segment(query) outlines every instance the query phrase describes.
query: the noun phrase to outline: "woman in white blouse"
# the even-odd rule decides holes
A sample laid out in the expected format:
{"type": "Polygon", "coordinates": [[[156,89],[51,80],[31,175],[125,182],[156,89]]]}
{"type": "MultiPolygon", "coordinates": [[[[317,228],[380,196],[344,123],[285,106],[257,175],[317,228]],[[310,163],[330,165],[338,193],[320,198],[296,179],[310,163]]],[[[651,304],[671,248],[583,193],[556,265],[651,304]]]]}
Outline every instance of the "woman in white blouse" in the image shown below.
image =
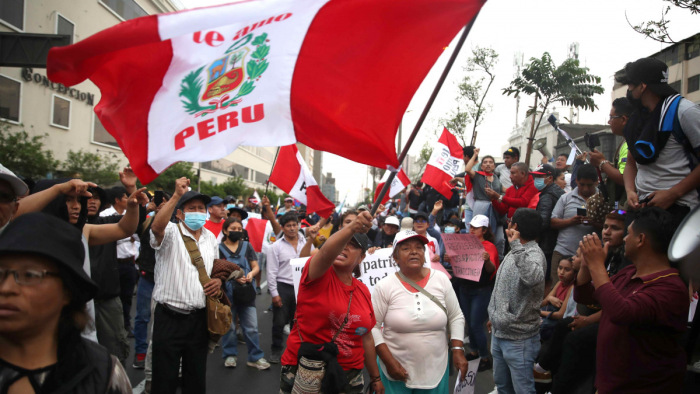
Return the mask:
{"type": "Polygon", "coordinates": [[[427,239],[413,231],[401,231],[395,236],[393,256],[400,270],[394,275],[389,275],[376,284],[372,298],[377,323],[372,330],[380,365],[380,375],[387,394],[398,393],[449,393],[448,352],[452,352],[454,364],[465,378],[468,365],[463,349],[464,319],[455,293],[447,276],[442,272],[424,267],[425,257],[424,249],[427,239]],[[434,300],[414,287],[411,281],[433,296],[434,300]],[[448,350],[448,331],[451,339],[448,350]]]}

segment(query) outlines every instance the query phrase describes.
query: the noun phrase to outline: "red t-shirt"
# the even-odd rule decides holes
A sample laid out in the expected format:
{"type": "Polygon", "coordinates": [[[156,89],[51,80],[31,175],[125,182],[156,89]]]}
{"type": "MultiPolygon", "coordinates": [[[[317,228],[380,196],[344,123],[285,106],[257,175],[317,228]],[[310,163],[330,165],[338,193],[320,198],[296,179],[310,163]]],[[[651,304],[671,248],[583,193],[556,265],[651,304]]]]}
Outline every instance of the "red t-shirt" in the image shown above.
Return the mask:
{"type": "Polygon", "coordinates": [[[362,335],[369,333],[376,323],[369,291],[366,285],[353,277],[351,286],[346,285],[340,281],[334,270],[330,268],[323,276],[312,281],[307,280],[310,257],[303,269],[298,293],[296,314],[297,322],[292,329],[287,341],[287,347],[281,359],[282,365],[298,365],[297,353],[301,343],[298,331],[300,327],[303,341],[318,344],[329,342],[342,323],[347,313],[348,303],[351,291],[353,291],[352,300],[348,322],[335,341],[339,348],[338,361],[343,370],[356,369],[362,369],[364,365],[364,351],[362,343],[362,335]]]}
{"type": "Polygon", "coordinates": [[[224,222],[224,220],[220,221],[219,223],[215,223],[209,220],[207,220],[203,226],[214,234],[214,236],[218,238],[219,234],[221,233],[224,222]]]}

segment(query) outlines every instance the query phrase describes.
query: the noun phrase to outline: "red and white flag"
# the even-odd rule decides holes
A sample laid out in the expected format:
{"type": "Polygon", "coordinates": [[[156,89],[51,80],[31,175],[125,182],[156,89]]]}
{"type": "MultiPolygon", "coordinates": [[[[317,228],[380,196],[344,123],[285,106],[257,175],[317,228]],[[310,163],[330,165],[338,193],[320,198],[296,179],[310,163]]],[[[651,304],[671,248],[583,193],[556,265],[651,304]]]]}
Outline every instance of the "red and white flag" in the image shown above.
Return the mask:
{"type": "MultiPolygon", "coordinates": [[[[383,198],[380,204],[385,204],[389,199],[394,197],[407,187],[411,183],[408,177],[402,169],[401,169],[394,178],[390,187],[390,188],[383,198]]],[[[374,198],[375,202],[378,197],[380,192],[384,186],[390,174],[390,171],[386,171],[383,176],[375,191],[374,198]]]]}
{"type": "Polygon", "coordinates": [[[249,199],[252,203],[256,205],[260,204],[261,200],[258,193],[257,194],[257,190],[255,190],[253,196],[252,195],[249,199]]]}
{"type": "Polygon", "coordinates": [[[252,218],[248,218],[246,225],[246,231],[248,234],[249,241],[255,251],[259,254],[262,250],[262,247],[265,234],[265,229],[268,221],[264,219],[252,218]]]}
{"type": "Polygon", "coordinates": [[[449,182],[454,178],[463,160],[463,151],[461,146],[454,135],[445,128],[433,148],[431,156],[421,179],[422,182],[428,184],[449,200],[452,196],[452,187],[449,182]]]}
{"type": "Polygon", "coordinates": [[[69,46],[50,49],[46,71],[50,80],[70,86],[89,79],[99,87],[102,98],[94,110],[107,131],[115,138],[142,183],[148,183],[176,161],[207,161],[224,157],[242,144],[252,146],[282,146],[300,142],[313,149],[330,152],[360,163],[382,168],[399,166],[394,147],[395,136],[404,112],[418,87],[444,49],[461,29],[475,17],[485,0],[250,0],[229,4],[137,18],[124,22],[69,46]]]}
{"type": "Polygon", "coordinates": [[[316,212],[321,217],[329,217],[335,209],[335,205],[324,196],[303,159],[295,144],[287,146],[280,147],[278,156],[270,177],[270,181],[295,199],[305,205],[308,213],[316,212]]]}

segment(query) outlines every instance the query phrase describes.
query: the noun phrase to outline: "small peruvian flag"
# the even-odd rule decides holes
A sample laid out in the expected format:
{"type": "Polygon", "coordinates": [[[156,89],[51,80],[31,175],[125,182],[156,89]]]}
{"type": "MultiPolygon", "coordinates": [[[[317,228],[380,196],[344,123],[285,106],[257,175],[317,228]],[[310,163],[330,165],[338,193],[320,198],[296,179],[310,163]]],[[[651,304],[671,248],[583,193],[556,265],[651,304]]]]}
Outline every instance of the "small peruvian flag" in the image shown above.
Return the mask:
{"type": "Polygon", "coordinates": [[[415,92],[435,62],[459,31],[475,17],[486,0],[248,0],[222,5],[149,16],[128,20],[69,46],[50,49],[46,71],[50,80],[71,86],[89,79],[99,87],[102,99],[94,109],[100,122],[116,140],[142,183],[147,184],[176,161],[202,162],[222,158],[241,146],[282,146],[300,142],[313,149],[330,152],[360,163],[382,168],[399,166],[394,146],[395,136],[404,113],[415,92]]]}
{"type": "Polygon", "coordinates": [[[427,164],[426,169],[421,179],[422,182],[431,186],[449,200],[452,195],[452,188],[449,183],[455,176],[463,159],[463,151],[461,146],[454,135],[453,136],[445,127],[439,139],[433,147],[431,156],[427,164]]]}
{"type": "Polygon", "coordinates": [[[264,219],[252,218],[248,218],[246,226],[246,230],[248,234],[250,244],[252,245],[254,250],[258,253],[262,252],[262,248],[265,232],[266,226],[268,221],[264,219]]]}
{"type": "Polygon", "coordinates": [[[295,144],[286,146],[280,148],[279,153],[270,177],[270,181],[302,204],[306,205],[308,213],[316,212],[321,218],[329,217],[335,209],[335,205],[324,196],[303,159],[295,144]]]}
{"type": "MultiPolygon", "coordinates": [[[[403,170],[402,168],[394,178],[392,182],[391,186],[389,190],[385,195],[380,204],[386,204],[387,201],[395,196],[405,189],[410,184],[410,180],[403,170]]],[[[383,176],[375,191],[374,198],[375,202],[378,197],[380,192],[388,179],[390,172],[386,171],[383,176]]]]}

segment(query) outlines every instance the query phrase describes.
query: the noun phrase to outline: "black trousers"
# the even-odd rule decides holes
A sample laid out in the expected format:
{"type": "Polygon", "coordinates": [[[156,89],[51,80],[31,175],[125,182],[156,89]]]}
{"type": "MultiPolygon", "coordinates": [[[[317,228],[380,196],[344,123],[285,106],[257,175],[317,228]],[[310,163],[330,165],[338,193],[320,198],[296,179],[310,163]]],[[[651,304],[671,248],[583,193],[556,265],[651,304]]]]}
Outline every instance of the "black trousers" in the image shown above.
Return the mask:
{"type": "Polygon", "coordinates": [[[133,294],[138,278],[138,273],[135,267],[133,260],[129,263],[124,263],[120,262],[118,265],[119,272],[120,292],[120,299],[123,309],[124,323],[124,327],[128,332],[132,328],[130,311],[132,306],[133,294]]]}
{"type": "Polygon", "coordinates": [[[283,305],[279,308],[273,305],[272,348],[273,351],[281,351],[284,347],[284,335],[283,330],[285,325],[289,323],[291,329],[292,320],[294,319],[296,308],[296,300],[294,292],[294,286],[289,284],[278,282],[277,285],[277,289],[283,305]]]}
{"type": "Polygon", "coordinates": [[[584,387],[585,382],[594,381],[590,378],[595,375],[596,361],[596,353],[597,339],[599,324],[595,323],[573,331],[568,334],[564,340],[558,372],[553,377],[553,382],[552,393],[569,393],[572,387],[578,387],[581,389],[590,389],[585,392],[592,392],[593,387],[584,387]]]}
{"type": "Polygon", "coordinates": [[[206,315],[206,309],[198,310],[188,315],[180,314],[169,310],[160,303],[155,307],[152,340],[152,394],[174,394],[179,386],[178,374],[181,360],[182,360],[182,394],[197,394],[206,392],[206,367],[208,347],[208,335],[206,315]]]}

